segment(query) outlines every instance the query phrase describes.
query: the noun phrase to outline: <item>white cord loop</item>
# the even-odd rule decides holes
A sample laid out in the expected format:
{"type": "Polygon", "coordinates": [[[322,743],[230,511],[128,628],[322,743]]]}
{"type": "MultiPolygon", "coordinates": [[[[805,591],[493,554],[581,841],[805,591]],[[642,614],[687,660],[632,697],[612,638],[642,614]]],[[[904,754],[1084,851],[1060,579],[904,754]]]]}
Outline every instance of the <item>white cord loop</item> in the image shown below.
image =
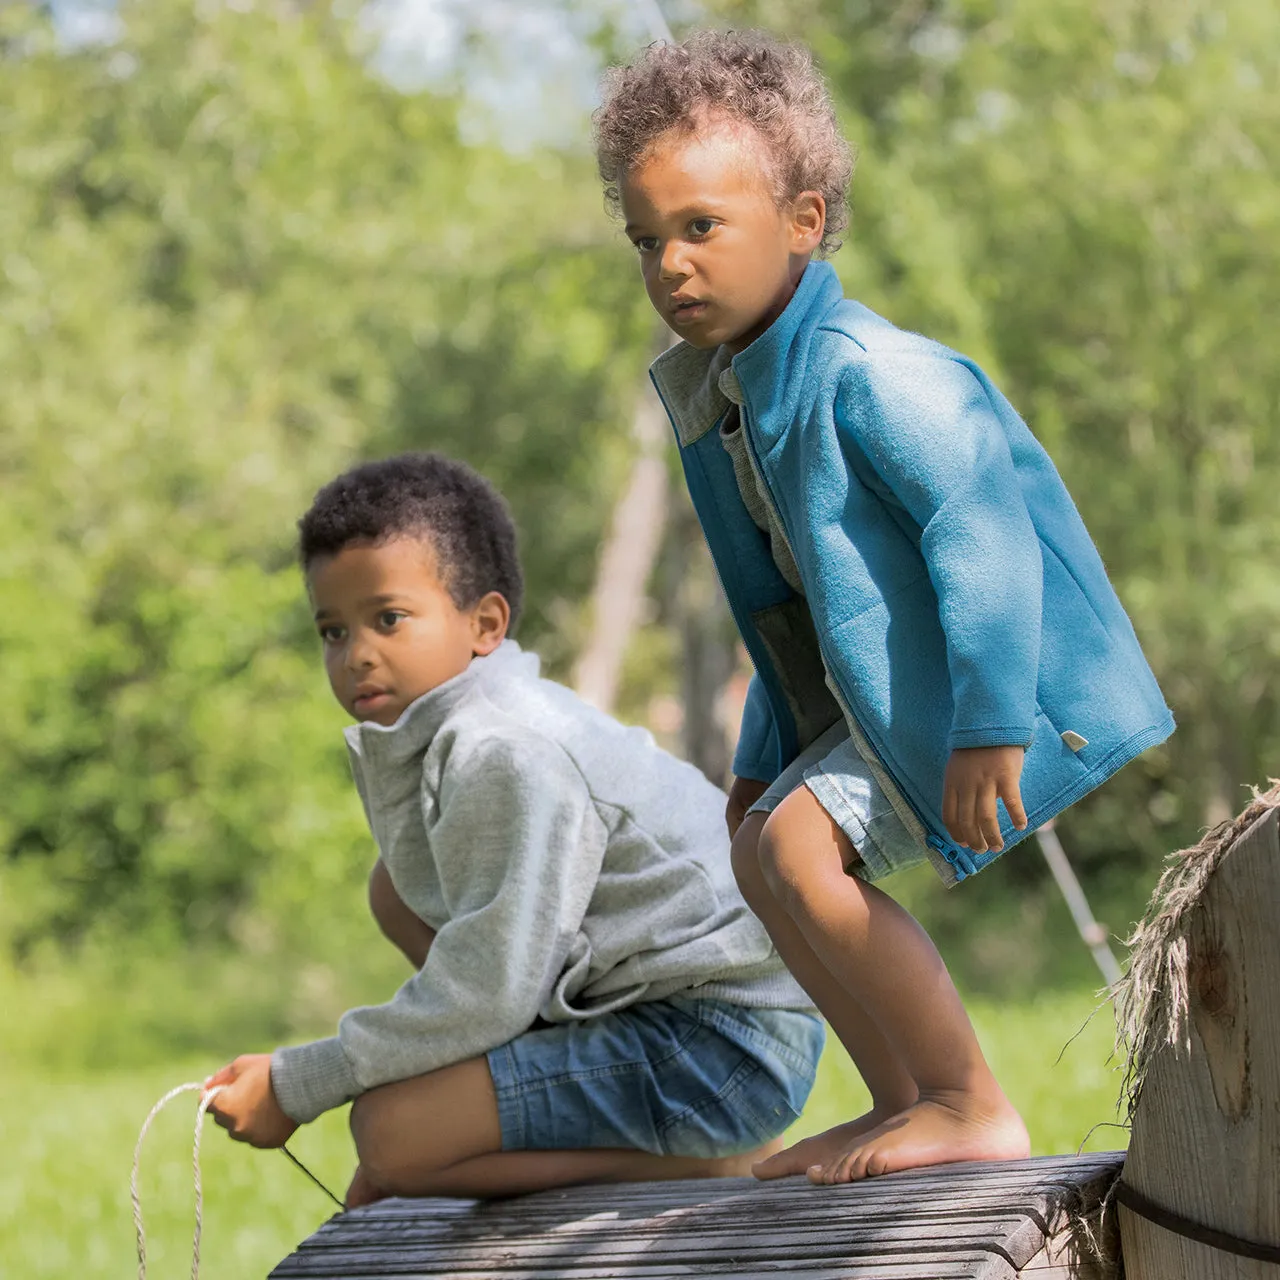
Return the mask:
{"type": "MultiPolygon", "coordinates": [[[[188,1082],[171,1089],[154,1105],[143,1123],[134,1152],[130,1186],[130,1193],[137,1244],[138,1266],[138,1280],[146,1280],[147,1266],[145,1232],[138,1188],[139,1165],[142,1146],[148,1130],[156,1116],[172,1099],[185,1092],[205,1090],[201,1082],[188,1082]]],[[[194,1130],[193,1165],[195,1204],[195,1217],[191,1279],[198,1280],[199,1275],[202,1222],[202,1187],[200,1165],[200,1144],[203,1119],[213,1099],[226,1086],[216,1086],[204,1092],[197,1111],[194,1130]]]]}

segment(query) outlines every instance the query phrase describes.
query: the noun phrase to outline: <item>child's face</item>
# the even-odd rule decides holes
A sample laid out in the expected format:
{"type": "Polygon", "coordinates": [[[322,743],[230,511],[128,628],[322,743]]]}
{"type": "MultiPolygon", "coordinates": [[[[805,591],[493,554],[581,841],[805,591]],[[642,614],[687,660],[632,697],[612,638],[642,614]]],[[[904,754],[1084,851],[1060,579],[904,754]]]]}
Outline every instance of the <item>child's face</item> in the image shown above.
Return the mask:
{"type": "Polygon", "coordinates": [[[694,347],[709,349],[725,344],[736,354],[761,335],[785,308],[823,234],[825,207],[821,194],[806,191],[780,209],[771,191],[765,143],[747,127],[713,119],[704,123],[697,135],[673,131],[657,139],[643,158],[624,172],[618,187],[628,235],[639,251],[643,278],[650,300],[666,324],[694,347]]]}
{"type": "Polygon", "coordinates": [[[412,701],[464,671],[474,656],[491,653],[504,638],[510,614],[504,597],[492,591],[469,609],[458,609],[439,575],[434,548],[422,538],[403,537],[380,545],[350,545],[335,555],[313,559],[306,574],[316,625],[323,642],[326,671],[335,697],[353,718],[391,725],[412,701]]]}

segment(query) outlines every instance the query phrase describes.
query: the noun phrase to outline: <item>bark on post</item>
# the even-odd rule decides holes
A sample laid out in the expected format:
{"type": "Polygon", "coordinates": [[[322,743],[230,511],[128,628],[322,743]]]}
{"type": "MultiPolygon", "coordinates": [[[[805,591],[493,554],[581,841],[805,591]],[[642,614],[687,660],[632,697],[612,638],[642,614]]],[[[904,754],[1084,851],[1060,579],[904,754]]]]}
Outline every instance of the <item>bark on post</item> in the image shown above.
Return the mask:
{"type": "MultiPolygon", "coordinates": [[[[1138,1082],[1132,1097],[1132,1137],[1122,1182],[1157,1210],[1247,1244],[1280,1247],[1280,807],[1280,787],[1252,805],[1227,839],[1210,837],[1165,876],[1172,885],[1138,933],[1160,934],[1161,955],[1135,956],[1136,984],[1122,994],[1122,1013],[1150,1015],[1138,1005],[1155,1002],[1154,1022],[1129,1021],[1130,1043],[1139,1046],[1138,1082]],[[1203,851],[1210,862],[1201,875],[1195,871],[1193,856],[1203,851]]],[[[1126,1277],[1133,1280],[1271,1280],[1280,1275],[1280,1264],[1244,1256],[1192,1239],[1171,1224],[1160,1225],[1128,1206],[1122,1189],[1119,1213],[1126,1277]]]]}

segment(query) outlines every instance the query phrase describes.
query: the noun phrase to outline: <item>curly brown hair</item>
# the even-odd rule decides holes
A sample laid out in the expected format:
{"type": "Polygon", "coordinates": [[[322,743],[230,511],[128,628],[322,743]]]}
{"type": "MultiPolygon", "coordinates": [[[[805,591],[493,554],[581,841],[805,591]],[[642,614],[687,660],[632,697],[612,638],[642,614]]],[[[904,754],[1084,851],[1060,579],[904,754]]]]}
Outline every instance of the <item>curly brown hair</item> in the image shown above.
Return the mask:
{"type": "Polygon", "coordinates": [[[819,256],[836,251],[849,220],[848,189],[854,166],[854,152],[839,130],[830,94],[806,47],[782,42],[764,33],[703,30],[677,44],[654,43],[629,65],[609,69],[603,81],[603,103],[594,116],[597,161],[609,209],[616,215],[620,208],[619,181],[627,168],[641,159],[657,139],[672,129],[691,134],[710,116],[745,122],[763,139],[770,156],[775,197],[780,204],[809,189],[823,194],[827,214],[819,256]]]}

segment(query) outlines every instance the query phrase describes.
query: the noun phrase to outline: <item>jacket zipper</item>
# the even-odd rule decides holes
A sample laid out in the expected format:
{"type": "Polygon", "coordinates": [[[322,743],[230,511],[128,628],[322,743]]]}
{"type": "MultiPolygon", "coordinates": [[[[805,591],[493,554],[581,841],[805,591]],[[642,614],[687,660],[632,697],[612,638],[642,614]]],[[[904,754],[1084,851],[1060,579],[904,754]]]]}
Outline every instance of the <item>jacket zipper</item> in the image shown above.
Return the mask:
{"type": "MultiPolygon", "coordinates": [[[[955,871],[957,881],[967,878],[978,870],[973,854],[968,850],[932,833],[887,771],[831,672],[820,636],[817,643],[824,671],[824,681],[841,711],[855,747],[911,837],[919,844],[939,854],[955,871]]],[[[746,428],[745,399],[738,407],[753,475],[772,512],[777,527],[794,563],[795,556],[770,487],[763,476],[752,437],[746,428]]]]}

